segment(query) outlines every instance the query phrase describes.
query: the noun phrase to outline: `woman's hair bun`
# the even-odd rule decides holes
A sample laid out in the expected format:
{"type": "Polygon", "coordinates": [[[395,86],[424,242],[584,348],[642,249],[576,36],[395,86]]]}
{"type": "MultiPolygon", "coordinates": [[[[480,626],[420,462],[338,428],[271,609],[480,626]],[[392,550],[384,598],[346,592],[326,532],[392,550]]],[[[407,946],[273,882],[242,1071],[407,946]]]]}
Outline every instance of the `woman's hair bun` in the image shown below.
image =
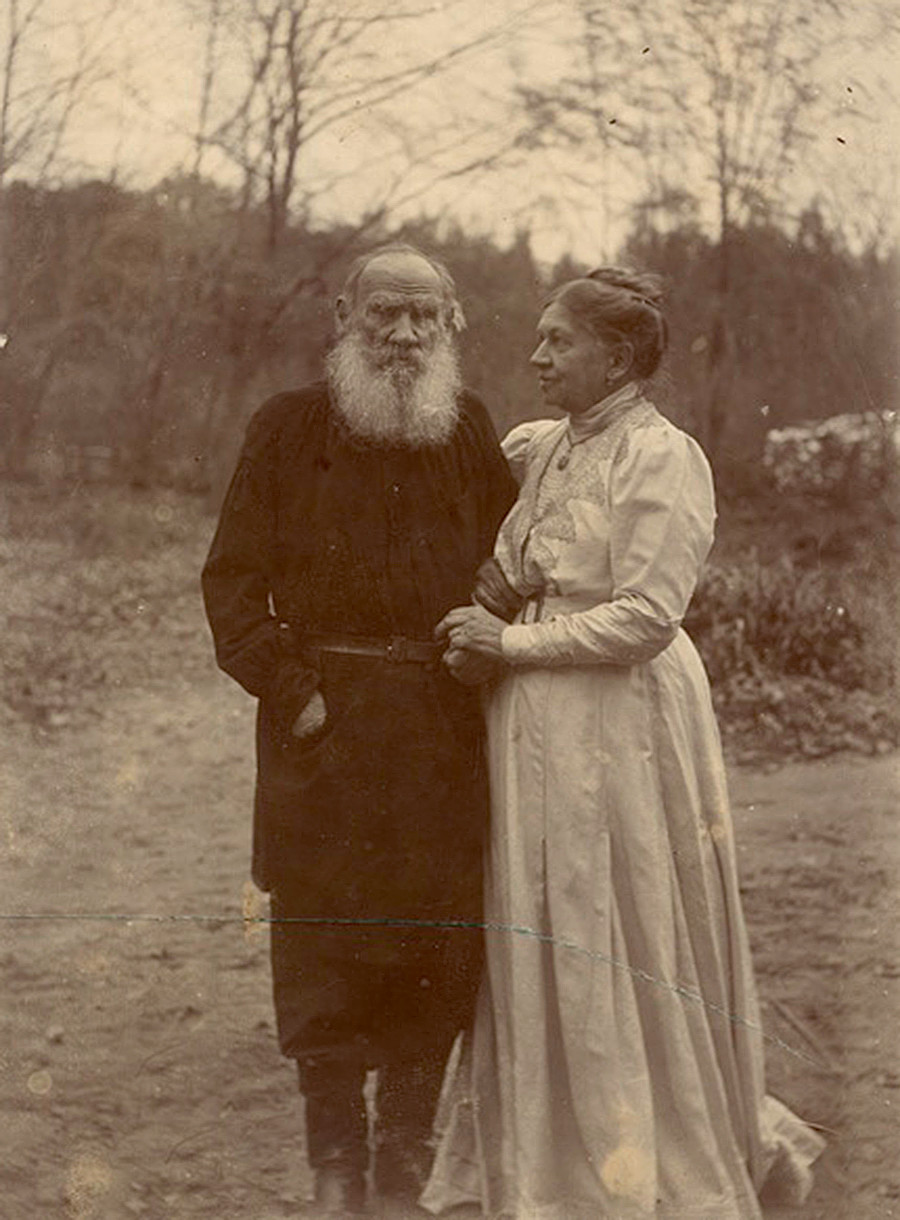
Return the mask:
{"type": "Polygon", "coordinates": [[[546,300],[544,308],[557,302],[596,337],[616,341],[626,338],[633,347],[634,355],[632,370],[635,376],[647,379],[656,371],[668,343],[668,327],[662,307],[662,280],[657,274],[610,266],[602,266],[555,289],[546,300]]]}
{"type": "Polygon", "coordinates": [[[589,272],[585,278],[630,292],[656,309],[661,309],[663,302],[662,282],[660,277],[652,273],[640,273],[625,268],[609,266],[601,266],[589,272]]]}

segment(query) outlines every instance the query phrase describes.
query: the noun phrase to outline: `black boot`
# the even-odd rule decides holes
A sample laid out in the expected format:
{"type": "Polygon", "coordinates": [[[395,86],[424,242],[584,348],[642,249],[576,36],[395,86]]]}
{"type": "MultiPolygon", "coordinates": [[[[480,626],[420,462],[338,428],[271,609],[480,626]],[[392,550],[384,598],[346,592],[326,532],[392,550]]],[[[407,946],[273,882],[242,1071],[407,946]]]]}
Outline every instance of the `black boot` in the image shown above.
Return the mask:
{"type": "Polygon", "coordinates": [[[374,1180],[377,1191],[382,1197],[409,1203],[416,1202],[427,1182],[433,1160],[432,1127],[434,1112],[441,1085],[443,1065],[440,1061],[424,1058],[416,1062],[389,1063],[380,1070],[377,1097],[377,1119],[375,1131],[375,1157],[374,1180]]]}
{"type": "Polygon", "coordinates": [[[329,1216],[343,1216],[361,1215],[365,1213],[366,1189],[364,1174],[358,1169],[342,1165],[318,1166],[315,1171],[315,1191],[314,1198],[318,1215],[329,1216]]]}
{"type": "Polygon", "coordinates": [[[306,1124],[308,1160],[315,1173],[315,1193],[316,1215],[351,1216],[364,1213],[366,1192],[365,1173],[368,1162],[368,1130],[366,1106],[363,1091],[365,1068],[361,1063],[336,1062],[328,1057],[311,1055],[298,1060],[300,1086],[306,1098],[306,1124]]]}
{"type": "Polygon", "coordinates": [[[374,1178],[376,1190],[382,1198],[410,1204],[416,1203],[427,1182],[433,1157],[432,1149],[429,1143],[408,1135],[404,1138],[382,1140],[376,1143],[374,1178]]]}

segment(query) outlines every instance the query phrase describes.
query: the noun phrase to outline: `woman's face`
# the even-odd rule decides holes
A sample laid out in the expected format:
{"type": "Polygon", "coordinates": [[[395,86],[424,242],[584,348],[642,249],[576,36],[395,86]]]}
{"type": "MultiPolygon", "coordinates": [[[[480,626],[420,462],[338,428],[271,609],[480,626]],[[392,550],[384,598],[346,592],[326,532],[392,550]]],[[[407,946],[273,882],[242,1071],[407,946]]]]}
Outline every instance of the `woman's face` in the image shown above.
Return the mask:
{"type": "Polygon", "coordinates": [[[618,379],[617,367],[620,363],[619,345],[611,345],[580,324],[567,309],[557,301],[545,308],[537,327],[538,344],[529,361],[538,369],[541,389],[546,402],[572,415],[580,414],[609,394],[618,379]]]}

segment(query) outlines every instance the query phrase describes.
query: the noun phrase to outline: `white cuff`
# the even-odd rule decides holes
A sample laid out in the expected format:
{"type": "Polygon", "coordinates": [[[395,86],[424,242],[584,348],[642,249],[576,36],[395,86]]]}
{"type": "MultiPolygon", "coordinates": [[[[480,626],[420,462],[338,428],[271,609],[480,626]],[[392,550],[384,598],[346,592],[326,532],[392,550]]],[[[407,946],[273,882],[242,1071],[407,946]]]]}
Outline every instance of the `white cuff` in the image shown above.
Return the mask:
{"type": "Polygon", "coordinates": [[[532,624],[512,624],[504,628],[501,634],[501,647],[504,660],[511,664],[520,663],[527,660],[529,651],[533,646],[535,633],[532,624]]]}

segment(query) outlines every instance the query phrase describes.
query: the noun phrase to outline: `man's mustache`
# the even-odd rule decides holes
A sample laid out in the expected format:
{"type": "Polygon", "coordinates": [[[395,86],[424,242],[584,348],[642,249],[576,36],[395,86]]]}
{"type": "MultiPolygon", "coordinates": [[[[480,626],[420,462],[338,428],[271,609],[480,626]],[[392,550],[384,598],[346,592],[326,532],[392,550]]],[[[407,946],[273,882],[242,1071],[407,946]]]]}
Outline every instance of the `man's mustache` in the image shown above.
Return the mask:
{"type": "Polygon", "coordinates": [[[412,366],[420,368],[424,368],[427,363],[426,353],[420,347],[402,347],[388,343],[380,345],[373,350],[373,358],[379,369],[394,366],[412,366]]]}
{"type": "Polygon", "coordinates": [[[339,339],[327,358],[326,365],[337,407],[353,433],[364,438],[394,441],[413,445],[439,443],[448,438],[456,424],[459,371],[455,351],[449,338],[429,346],[381,341],[375,342],[358,332],[349,332],[339,339]]]}

